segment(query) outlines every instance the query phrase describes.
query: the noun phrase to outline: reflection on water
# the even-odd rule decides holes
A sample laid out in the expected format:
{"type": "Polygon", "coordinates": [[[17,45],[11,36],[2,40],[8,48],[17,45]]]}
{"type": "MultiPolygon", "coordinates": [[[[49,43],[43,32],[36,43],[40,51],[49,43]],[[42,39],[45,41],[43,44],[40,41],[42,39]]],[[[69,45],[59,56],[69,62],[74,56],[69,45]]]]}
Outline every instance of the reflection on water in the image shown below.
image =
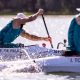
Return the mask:
{"type": "MultiPolygon", "coordinates": [[[[80,73],[51,73],[47,74],[40,72],[42,73],[23,73],[25,72],[20,73],[14,72],[9,72],[8,70],[6,71],[0,72],[0,80],[79,80],[80,78],[80,73]]],[[[73,16],[45,16],[45,20],[49,31],[50,35],[52,38],[52,40],[54,48],[56,48],[59,41],[60,42],[61,42],[65,39],[67,39],[67,34],[70,22],[73,16]]],[[[35,34],[39,36],[47,36],[45,28],[41,17],[38,17],[37,20],[34,21],[30,23],[27,23],[24,27],[25,30],[31,34],[35,34]]],[[[28,40],[27,40],[21,37],[19,37],[13,42],[18,43],[22,43],[26,45],[34,44],[38,44],[41,45],[42,43],[46,43],[47,47],[51,48],[50,47],[50,43],[42,41],[37,41],[39,42],[35,41],[36,42],[28,40]]],[[[8,21],[12,19],[14,17],[10,16],[12,17],[8,17],[4,16],[6,17],[1,16],[0,19],[0,29],[2,29],[2,27],[6,25],[8,21]]],[[[16,66],[17,64],[15,60],[16,66]]],[[[20,67],[19,65],[16,67],[20,67]]],[[[23,64],[22,66],[24,66],[23,64]]]]}

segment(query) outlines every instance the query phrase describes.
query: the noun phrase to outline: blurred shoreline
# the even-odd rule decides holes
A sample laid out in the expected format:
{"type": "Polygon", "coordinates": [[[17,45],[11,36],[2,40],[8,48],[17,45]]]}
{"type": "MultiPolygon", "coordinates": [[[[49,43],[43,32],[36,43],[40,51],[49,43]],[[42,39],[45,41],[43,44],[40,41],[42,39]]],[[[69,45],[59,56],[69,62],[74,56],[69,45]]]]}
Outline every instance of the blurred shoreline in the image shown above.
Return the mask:
{"type": "MultiPolygon", "coordinates": [[[[79,13],[73,13],[68,11],[64,12],[58,11],[60,12],[52,11],[48,11],[43,13],[46,15],[74,15],[79,13]]],[[[10,15],[16,15],[16,14],[21,12],[25,14],[26,15],[30,15],[36,13],[34,12],[28,12],[24,11],[26,12],[20,11],[13,12],[11,11],[2,11],[1,10],[0,15],[7,15],[5,16],[10,15]]]]}

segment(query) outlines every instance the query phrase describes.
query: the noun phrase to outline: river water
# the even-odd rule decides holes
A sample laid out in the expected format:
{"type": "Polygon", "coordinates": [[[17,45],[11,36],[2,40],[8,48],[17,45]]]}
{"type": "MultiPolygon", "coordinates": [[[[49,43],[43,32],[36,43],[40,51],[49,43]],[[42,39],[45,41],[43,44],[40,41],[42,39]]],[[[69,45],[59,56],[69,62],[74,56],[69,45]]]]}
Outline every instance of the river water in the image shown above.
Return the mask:
{"type": "MultiPolygon", "coordinates": [[[[10,69],[12,68],[8,68],[8,70],[0,71],[0,80],[79,80],[80,78],[80,73],[53,73],[45,74],[44,72],[36,73],[18,72],[20,73],[15,72],[11,72],[10,69]]],[[[64,39],[68,40],[67,39],[67,34],[71,19],[75,16],[74,15],[68,16],[70,15],[65,16],[65,15],[63,16],[59,15],[57,16],[45,16],[45,19],[47,27],[49,31],[50,35],[52,38],[52,40],[54,48],[56,48],[58,43],[61,42],[63,42],[64,39]]],[[[31,22],[27,23],[26,24],[24,27],[25,30],[31,34],[34,34],[38,36],[47,36],[47,34],[44,26],[43,21],[41,16],[39,16],[36,20],[31,22]]],[[[38,45],[42,46],[42,43],[46,43],[46,47],[50,48],[51,47],[49,42],[41,41],[31,41],[21,37],[20,35],[14,42],[15,43],[23,43],[25,45],[40,44],[38,45]]],[[[0,29],[2,29],[8,22],[14,18],[14,16],[0,16],[0,29]]],[[[17,61],[14,61],[14,62],[17,68],[20,66],[18,64],[17,66],[17,61]]],[[[64,48],[62,45],[60,48],[64,48]]],[[[5,63],[1,61],[0,61],[0,63],[5,63]]],[[[13,69],[14,71],[14,68],[13,69]]]]}

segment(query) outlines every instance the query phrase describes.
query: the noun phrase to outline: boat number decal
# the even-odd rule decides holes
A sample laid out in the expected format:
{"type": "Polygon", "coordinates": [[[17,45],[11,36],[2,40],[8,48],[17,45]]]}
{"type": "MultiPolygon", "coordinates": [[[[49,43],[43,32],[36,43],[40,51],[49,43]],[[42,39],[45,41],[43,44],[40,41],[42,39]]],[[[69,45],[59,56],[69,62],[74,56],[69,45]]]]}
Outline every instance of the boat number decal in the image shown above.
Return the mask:
{"type": "Polygon", "coordinates": [[[18,52],[19,52],[19,49],[15,48],[14,49],[8,48],[9,49],[6,48],[2,48],[4,49],[0,49],[0,53],[4,53],[4,52],[9,53],[13,52],[11,53],[18,52]]]}
{"type": "Polygon", "coordinates": [[[70,58],[70,62],[80,62],[80,58],[70,58]]]}

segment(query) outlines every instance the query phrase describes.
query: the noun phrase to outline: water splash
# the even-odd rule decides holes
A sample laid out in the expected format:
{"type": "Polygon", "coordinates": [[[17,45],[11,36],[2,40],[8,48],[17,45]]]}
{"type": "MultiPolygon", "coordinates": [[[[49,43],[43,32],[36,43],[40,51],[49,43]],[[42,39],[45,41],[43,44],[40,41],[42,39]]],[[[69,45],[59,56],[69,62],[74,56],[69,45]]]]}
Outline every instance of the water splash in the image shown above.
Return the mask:
{"type": "Polygon", "coordinates": [[[38,73],[42,71],[41,68],[36,64],[38,63],[35,63],[30,60],[17,60],[19,61],[14,61],[6,62],[5,66],[6,64],[6,68],[2,69],[2,73],[15,73],[13,72],[22,73],[38,73]]]}
{"type": "Polygon", "coordinates": [[[24,49],[21,50],[25,53],[26,53],[27,56],[29,60],[31,60],[31,65],[29,65],[27,69],[25,67],[24,69],[25,71],[28,70],[28,72],[38,72],[42,71],[40,67],[38,65],[35,60],[31,59],[30,57],[26,50],[24,49]]]}

